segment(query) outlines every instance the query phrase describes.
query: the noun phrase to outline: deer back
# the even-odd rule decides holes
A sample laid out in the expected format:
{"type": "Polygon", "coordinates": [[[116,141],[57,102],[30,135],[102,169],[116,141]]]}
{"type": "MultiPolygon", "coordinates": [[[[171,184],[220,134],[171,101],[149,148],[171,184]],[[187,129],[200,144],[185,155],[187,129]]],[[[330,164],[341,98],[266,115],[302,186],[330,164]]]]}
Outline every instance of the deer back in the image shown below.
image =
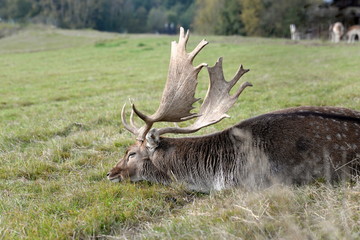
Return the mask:
{"type": "Polygon", "coordinates": [[[277,172],[282,172],[283,177],[289,181],[302,183],[314,180],[318,178],[324,178],[327,180],[337,180],[342,177],[359,173],[360,159],[360,112],[355,111],[343,108],[329,107],[298,107],[277,111],[247,120],[238,125],[236,129],[245,129],[250,132],[251,137],[256,145],[264,151],[272,166],[272,171],[277,172]]]}

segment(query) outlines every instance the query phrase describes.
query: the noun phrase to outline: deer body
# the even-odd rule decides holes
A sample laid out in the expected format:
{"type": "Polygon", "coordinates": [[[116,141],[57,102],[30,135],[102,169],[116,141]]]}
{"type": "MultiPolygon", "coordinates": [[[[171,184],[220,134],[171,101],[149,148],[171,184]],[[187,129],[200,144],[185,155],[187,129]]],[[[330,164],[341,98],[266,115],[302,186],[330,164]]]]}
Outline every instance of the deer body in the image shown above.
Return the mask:
{"type": "Polygon", "coordinates": [[[300,34],[298,30],[296,29],[296,25],[294,24],[290,24],[291,41],[292,40],[297,41],[295,40],[300,40],[300,34]]]}
{"type": "Polygon", "coordinates": [[[218,122],[227,117],[226,113],[246,87],[251,86],[250,82],[243,83],[233,96],[228,93],[246,71],[241,65],[231,81],[224,80],[221,57],[212,68],[203,63],[196,67],[192,67],[192,60],[207,43],[204,39],[190,54],[184,50],[188,37],[181,28],[179,42],[172,44],[171,58],[168,78],[158,110],[151,116],[144,115],[133,105],[129,125],[125,117],[125,104],[122,113],[122,121],[126,129],[138,137],[136,143],[129,147],[125,155],[108,174],[108,179],[117,182],[127,179],[134,181],[146,180],[151,182],[167,184],[174,181],[182,183],[190,189],[205,192],[238,186],[252,188],[267,186],[273,183],[303,184],[319,179],[331,182],[348,178],[360,172],[360,112],[344,108],[330,107],[300,107],[281,110],[251,118],[223,131],[204,136],[175,138],[160,137],[167,133],[192,133],[202,128],[218,122]],[[194,98],[197,74],[204,66],[208,69],[210,80],[209,89],[198,114],[190,113],[193,103],[198,100],[194,98]],[[176,126],[157,129],[152,127],[154,123],[162,121],[169,122],[181,122],[193,118],[197,119],[192,125],[182,128],[176,126]],[[142,128],[137,127],[133,120],[134,113],[146,123],[142,128]]]}
{"type": "Polygon", "coordinates": [[[348,43],[354,43],[355,41],[359,41],[360,39],[360,25],[353,25],[355,26],[351,26],[348,30],[346,34],[346,35],[348,39],[348,43]]]}
{"type": "MultiPolygon", "coordinates": [[[[178,138],[161,138],[157,140],[157,146],[152,153],[143,147],[145,158],[137,179],[158,183],[167,184],[174,180],[181,182],[190,189],[205,192],[237,186],[251,188],[266,186],[274,183],[297,184],[302,184],[321,179],[330,182],[348,178],[360,171],[360,112],[350,110],[342,108],[328,107],[297,107],[261,115],[244,121],[226,130],[205,136],[178,138]]],[[[122,170],[115,167],[112,173],[116,175],[116,170],[122,170]]]]}
{"type": "Polygon", "coordinates": [[[342,23],[341,22],[337,22],[333,24],[329,28],[331,36],[331,41],[335,43],[336,43],[340,42],[342,35],[343,37],[344,31],[344,27],[342,23]]]}

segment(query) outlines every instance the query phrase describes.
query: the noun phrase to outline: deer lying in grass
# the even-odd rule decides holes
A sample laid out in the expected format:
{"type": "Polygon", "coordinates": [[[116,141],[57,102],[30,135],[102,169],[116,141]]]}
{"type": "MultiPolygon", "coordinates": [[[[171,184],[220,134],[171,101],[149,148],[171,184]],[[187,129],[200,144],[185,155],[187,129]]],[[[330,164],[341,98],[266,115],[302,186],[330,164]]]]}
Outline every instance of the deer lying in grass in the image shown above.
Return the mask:
{"type": "Polygon", "coordinates": [[[235,186],[265,186],[275,182],[300,184],[307,183],[320,178],[331,182],[350,176],[360,170],[360,112],[338,107],[300,107],[281,110],[248,119],[223,131],[203,136],[175,138],[160,137],[168,133],[182,134],[195,132],[202,128],[216,123],[227,117],[226,113],[246,87],[251,86],[248,82],[243,83],[234,95],[229,95],[230,91],[240,78],[248,71],[241,66],[231,81],[224,81],[221,57],[212,68],[204,64],[194,67],[192,63],[194,58],[208,42],[202,40],[192,52],[187,53],[185,48],[190,34],[181,28],[179,42],[172,42],[170,63],[168,77],[158,110],[153,115],[148,116],[139,111],[133,104],[129,125],[125,116],[125,104],[122,110],[122,122],[126,129],[136,136],[137,142],[128,148],[125,155],[107,175],[109,180],[117,182],[127,179],[134,181],[144,180],[157,183],[168,184],[174,181],[182,182],[190,189],[202,191],[218,190],[235,186]],[[203,67],[207,68],[210,79],[209,89],[198,114],[191,113],[193,103],[199,100],[194,97],[198,74],[203,67]],[[181,122],[193,118],[197,119],[192,125],[182,128],[178,127],[152,128],[155,122],[181,122]],[[132,117],[134,113],[146,123],[140,128],[136,127],[132,117]]]}

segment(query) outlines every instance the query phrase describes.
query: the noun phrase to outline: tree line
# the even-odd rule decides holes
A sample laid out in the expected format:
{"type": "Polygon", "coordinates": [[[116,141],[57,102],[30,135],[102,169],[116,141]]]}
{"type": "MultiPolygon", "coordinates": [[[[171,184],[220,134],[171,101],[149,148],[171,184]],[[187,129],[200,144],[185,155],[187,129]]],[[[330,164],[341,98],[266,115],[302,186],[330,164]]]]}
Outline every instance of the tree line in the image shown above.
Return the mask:
{"type": "Polygon", "coordinates": [[[336,15],[328,7],[328,11],[322,0],[0,0],[0,18],[4,21],[25,23],[29,22],[49,24],[57,27],[74,29],[89,28],[104,31],[138,33],[152,32],[167,33],[174,33],[179,25],[194,30],[199,33],[229,35],[238,34],[251,36],[284,37],[289,37],[289,24],[295,24],[304,29],[321,28],[327,28],[336,15]]]}

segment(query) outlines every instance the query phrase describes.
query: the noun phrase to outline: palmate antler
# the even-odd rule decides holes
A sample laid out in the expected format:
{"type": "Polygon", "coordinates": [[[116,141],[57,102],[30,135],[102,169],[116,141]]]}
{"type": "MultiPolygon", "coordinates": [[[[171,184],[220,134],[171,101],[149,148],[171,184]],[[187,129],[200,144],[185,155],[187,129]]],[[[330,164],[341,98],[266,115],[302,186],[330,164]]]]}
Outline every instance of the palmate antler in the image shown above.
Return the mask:
{"type": "Polygon", "coordinates": [[[228,82],[224,79],[222,64],[222,58],[220,58],[213,67],[207,67],[207,64],[203,63],[195,67],[192,64],[194,58],[208,42],[203,39],[192,52],[186,53],[186,46],[189,36],[189,30],[184,35],[184,29],[180,27],[180,33],[179,42],[172,42],[170,63],[168,77],[163,93],[159,108],[153,115],[149,116],[142,113],[132,103],[132,113],[130,117],[130,126],[125,119],[125,104],[122,111],[122,121],[126,129],[133,133],[139,141],[143,141],[155,122],[179,122],[188,120],[197,117],[197,119],[192,125],[183,128],[175,127],[168,127],[155,130],[157,135],[162,135],[166,133],[192,133],[197,131],[204,127],[217,123],[229,115],[225,114],[233,105],[243,90],[248,86],[253,86],[247,82],[243,83],[235,94],[230,96],[229,92],[241,77],[244,74],[249,71],[240,67],[232,80],[228,82]],[[198,114],[189,112],[194,109],[193,104],[200,99],[194,98],[197,82],[197,77],[199,72],[205,65],[208,69],[210,80],[210,84],[207,94],[198,114]],[[145,122],[144,126],[140,128],[136,127],[133,121],[133,112],[145,122]]]}

